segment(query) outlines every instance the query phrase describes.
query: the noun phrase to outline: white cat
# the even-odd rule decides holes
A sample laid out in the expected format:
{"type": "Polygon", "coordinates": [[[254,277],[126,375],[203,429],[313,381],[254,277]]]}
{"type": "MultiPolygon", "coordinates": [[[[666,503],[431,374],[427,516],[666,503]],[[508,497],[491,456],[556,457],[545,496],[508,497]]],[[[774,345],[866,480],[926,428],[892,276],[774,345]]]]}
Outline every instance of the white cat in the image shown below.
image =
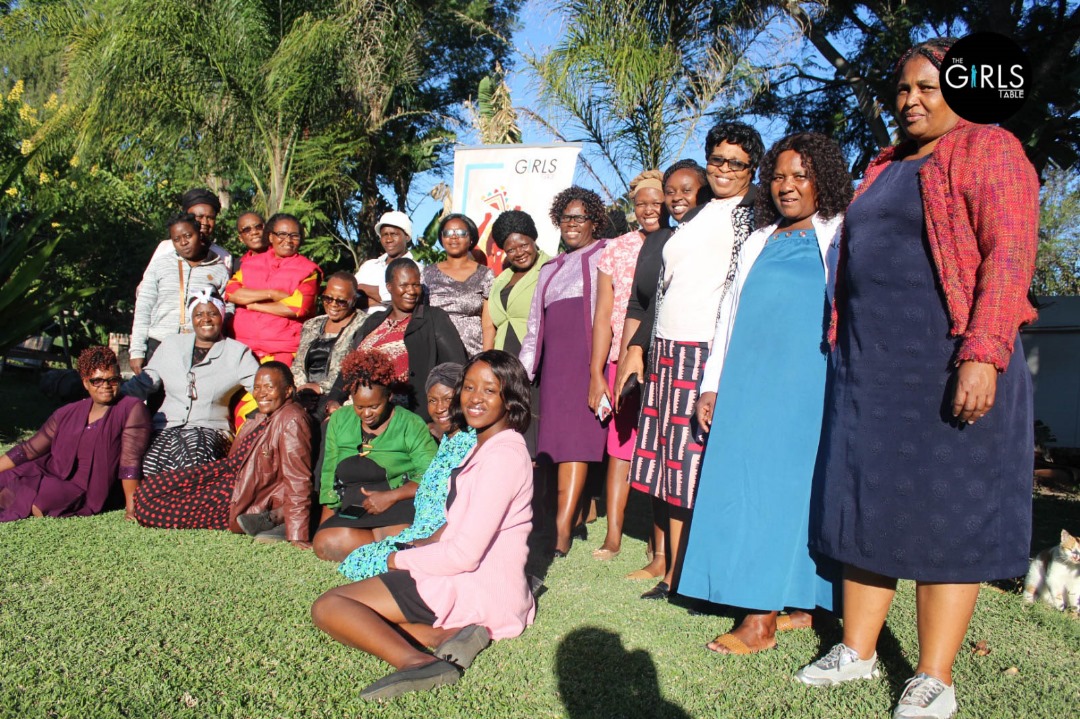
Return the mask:
{"type": "Polygon", "coordinates": [[[1062,611],[1068,608],[1075,612],[1080,612],[1080,540],[1062,529],[1060,545],[1041,551],[1032,561],[1025,582],[1023,594],[1025,601],[1032,603],[1039,597],[1052,606],[1062,611]]]}

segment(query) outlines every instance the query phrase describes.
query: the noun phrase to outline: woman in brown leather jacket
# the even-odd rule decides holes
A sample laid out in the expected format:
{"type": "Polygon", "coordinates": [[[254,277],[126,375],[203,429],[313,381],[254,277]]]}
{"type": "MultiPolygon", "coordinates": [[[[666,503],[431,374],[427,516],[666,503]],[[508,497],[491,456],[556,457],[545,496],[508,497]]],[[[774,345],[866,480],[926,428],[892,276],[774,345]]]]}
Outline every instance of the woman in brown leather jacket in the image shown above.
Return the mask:
{"type": "Polygon", "coordinates": [[[274,361],[259,366],[252,390],[259,412],[245,423],[225,459],[150,477],[142,482],[135,498],[135,517],[144,527],[230,530],[237,533],[245,532],[238,520],[242,515],[256,516],[274,526],[271,516],[284,522],[284,538],[300,548],[311,548],[309,522],[312,491],[312,455],[311,424],[307,414],[293,399],[295,389],[291,371],[282,363],[274,361]]]}

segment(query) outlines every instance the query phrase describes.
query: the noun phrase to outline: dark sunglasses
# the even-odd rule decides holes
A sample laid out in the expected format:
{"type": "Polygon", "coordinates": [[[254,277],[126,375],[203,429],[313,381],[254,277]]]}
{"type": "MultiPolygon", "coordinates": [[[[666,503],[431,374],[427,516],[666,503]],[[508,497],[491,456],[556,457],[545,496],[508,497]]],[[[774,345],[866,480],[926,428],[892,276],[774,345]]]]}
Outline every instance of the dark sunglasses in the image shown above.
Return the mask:
{"type": "Polygon", "coordinates": [[[107,384],[113,386],[120,386],[122,379],[120,376],[113,376],[109,377],[99,377],[89,378],[88,381],[90,385],[96,388],[101,387],[107,384]]]}
{"type": "Polygon", "coordinates": [[[349,306],[352,302],[352,300],[348,299],[334,297],[327,295],[322,295],[320,298],[323,304],[332,304],[340,306],[349,306]]]}
{"type": "Polygon", "coordinates": [[[257,223],[259,224],[249,225],[244,227],[239,230],[240,234],[248,234],[254,232],[261,232],[264,228],[264,223],[257,223]]]}

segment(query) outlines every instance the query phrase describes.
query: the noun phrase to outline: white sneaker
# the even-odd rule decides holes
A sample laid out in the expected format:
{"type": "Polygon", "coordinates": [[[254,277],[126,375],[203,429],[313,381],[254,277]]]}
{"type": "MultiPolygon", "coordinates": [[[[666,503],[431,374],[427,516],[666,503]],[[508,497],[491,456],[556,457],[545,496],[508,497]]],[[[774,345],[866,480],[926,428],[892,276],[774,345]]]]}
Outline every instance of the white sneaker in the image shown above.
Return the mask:
{"type": "Polygon", "coordinates": [[[954,686],[945,684],[939,680],[924,673],[920,673],[907,681],[903,692],[893,714],[893,719],[949,719],[955,715],[958,707],[956,702],[954,686]]]}
{"type": "Polygon", "coordinates": [[[832,647],[826,655],[797,671],[794,678],[805,684],[815,686],[830,686],[853,680],[877,678],[881,675],[877,665],[877,657],[876,653],[869,659],[863,660],[856,651],[841,642],[832,647]]]}

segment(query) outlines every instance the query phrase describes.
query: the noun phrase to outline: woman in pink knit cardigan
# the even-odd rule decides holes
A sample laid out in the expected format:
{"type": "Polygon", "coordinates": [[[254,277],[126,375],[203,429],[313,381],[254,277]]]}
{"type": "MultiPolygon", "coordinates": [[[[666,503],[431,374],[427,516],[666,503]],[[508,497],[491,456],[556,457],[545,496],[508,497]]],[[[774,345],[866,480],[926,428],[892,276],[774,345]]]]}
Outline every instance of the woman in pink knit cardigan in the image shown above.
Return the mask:
{"type": "Polygon", "coordinates": [[[465,365],[463,380],[457,389],[455,410],[477,433],[476,448],[451,475],[445,526],[429,539],[405,546],[388,557],[389,573],[330,590],[313,603],[313,622],[339,642],[376,655],[398,670],[366,687],[359,696],[374,700],[453,683],[490,641],[518,636],[533,621],[535,606],[525,572],[527,540],[532,524],[532,463],[522,435],[530,422],[528,378],[519,360],[504,351],[492,350],[480,353],[465,365]],[[416,645],[435,648],[434,655],[418,650],[416,645]],[[400,631],[416,640],[410,644],[400,631]]]}

